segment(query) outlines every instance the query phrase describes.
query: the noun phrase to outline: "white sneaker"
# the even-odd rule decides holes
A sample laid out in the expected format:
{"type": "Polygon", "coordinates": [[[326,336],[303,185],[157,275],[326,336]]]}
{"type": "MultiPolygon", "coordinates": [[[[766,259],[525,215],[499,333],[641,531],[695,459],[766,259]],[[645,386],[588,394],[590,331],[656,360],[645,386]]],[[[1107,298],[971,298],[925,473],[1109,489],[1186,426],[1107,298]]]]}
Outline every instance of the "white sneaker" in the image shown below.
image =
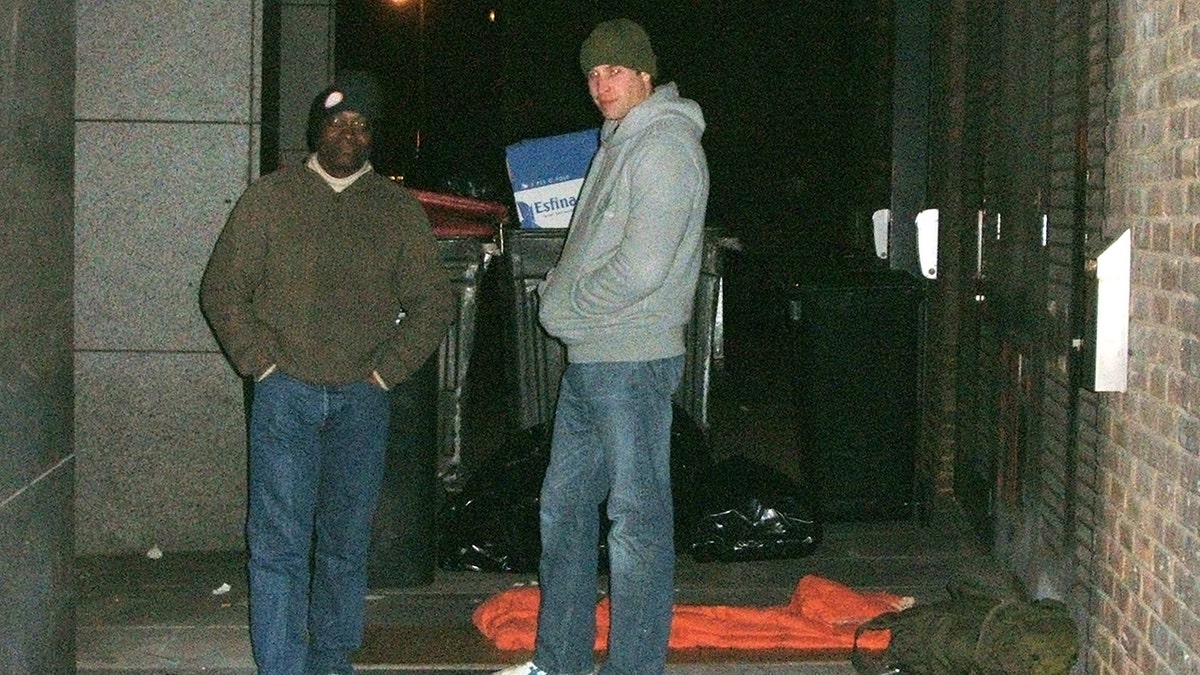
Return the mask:
{"type": "MultiPolygon", "coordinates": [[[[538,667],[531,661],[525,663],[507,668],[499,671],[495,671],[492,675],[549,675],[547,672],[538,667]]],[[[595,675],[595,670],[591,670],[587,675],[595,675]]]]}
{"type": "Polygon", "coordinates": [[[522,664],[509,667],[499,671],[495,671],[492,675],[548,675],[548,673],[539,668],[531,661],[522,664]]]}

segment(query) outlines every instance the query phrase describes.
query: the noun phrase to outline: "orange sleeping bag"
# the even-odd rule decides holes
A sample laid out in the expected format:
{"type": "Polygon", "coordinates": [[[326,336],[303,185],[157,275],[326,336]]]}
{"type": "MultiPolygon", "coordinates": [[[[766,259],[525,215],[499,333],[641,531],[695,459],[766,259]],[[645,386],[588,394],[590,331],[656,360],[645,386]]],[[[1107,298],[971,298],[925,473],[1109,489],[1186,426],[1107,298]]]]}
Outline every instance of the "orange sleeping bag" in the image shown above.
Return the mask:
{"type": "MultiPolygon", "coordinates": [[[[853,646],[853,636],[858,625],[880,614],[912,606],[914,599],[882,592],[860,593],[834,581],[810,575],[800,579],[788,605],[761,608],[729,606],[678,605],[674,607],[668,646],[673,649],[701,648],[829,650],[850,650],[853,646]]],[[[497,594],[482,603],[473,614],[473,623],[497,648],[504,650],[533,650],[540,592],[536,585],[512,588],[497,594]]],[[[606,648],[609,622],[608,599],[603,599],[596,607],[597,631],[595,650],[606,648]]],[[[860,647],[871,650],[885,648],[891,637],[885,630],[863,634],[859,641],[860,647]]]]}

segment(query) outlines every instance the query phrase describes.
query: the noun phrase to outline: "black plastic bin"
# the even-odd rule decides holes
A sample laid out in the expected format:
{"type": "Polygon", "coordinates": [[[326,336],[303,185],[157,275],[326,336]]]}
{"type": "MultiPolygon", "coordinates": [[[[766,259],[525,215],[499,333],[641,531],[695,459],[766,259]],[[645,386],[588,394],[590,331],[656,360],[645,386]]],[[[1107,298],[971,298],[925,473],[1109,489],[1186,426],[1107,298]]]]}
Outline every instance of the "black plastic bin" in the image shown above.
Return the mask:
{"type": "Polygon", "coordinates": [[[412,587],[432,583],[437,565],[437,519],[443,495],[439,479],[448,480],[458,474],[464,442],[463,425],[464,388],[474,343],[478,287],[492,257],[499,251],[498,234],[507,217],[507,208],[499,203],[422,190],[411,190],[428,212],[442,263],[456,289],[457,315],[437,353],[408,381],[397,385],[392,392],[391,434],[379,506],[374,520],[368,567],[368,582],[371,587],[412,587]]]}
{"type": "Polygon", "coordinates": [[[861,265],[845,267],[828,266],[787,288],[786,298],[792,336],[792,356],[799,450],[815,511],[822,522],[887,520],[915,516],[914,490],[915,456],[921,415],[920,392],[921,362],[920,337],[924,308],[922,289],[916,279],[865,260],[861,265]]]}
{"type": "Polygon", "coordinates": [[[368,585],[373,588],[413,587],[433,583],[436,567],[436,516],[440,503],[440,493],[436,473],[438,450],[437,442],[438,359],[431,356],[422,367],[407,380],[394,386],[389,394],[391,402],[390,431],[379,503],[373,523],[368,565],[368,585]]]}
{"type": "Polygon", "coordinates": [[[470,441],[465,437],[464,421],[465,389],[476,338],[476,319],[479,309],[481,283],[490,272],[491,264],[500,251],[500,231],[508,221],[508,208],[502,203],[424,190],[411,189],[429,215],[443,266],[450,275],[456,290],[457,316],[439,350],[437,419],[438,475],[449,484],[459,479],[464,448],[470,441]]]}

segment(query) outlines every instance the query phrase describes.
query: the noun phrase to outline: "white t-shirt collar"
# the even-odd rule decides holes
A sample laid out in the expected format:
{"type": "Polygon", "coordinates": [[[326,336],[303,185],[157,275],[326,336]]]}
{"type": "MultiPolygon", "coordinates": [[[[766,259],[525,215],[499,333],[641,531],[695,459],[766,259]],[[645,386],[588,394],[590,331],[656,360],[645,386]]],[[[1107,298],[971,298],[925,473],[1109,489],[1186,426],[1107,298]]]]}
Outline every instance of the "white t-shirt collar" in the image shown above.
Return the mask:
{"type": "Polygon", "coordinates": [[[374,169],[368,159],[359,170],[352,174],[344,178],[338,178],[330,175],[322,168],[318,160],[316,153],[312,153],[306,163],[307,166],[321,177],[324,181],[328,183],[334,191],[339,193],[347,188],[359,178],[374,169]]]}

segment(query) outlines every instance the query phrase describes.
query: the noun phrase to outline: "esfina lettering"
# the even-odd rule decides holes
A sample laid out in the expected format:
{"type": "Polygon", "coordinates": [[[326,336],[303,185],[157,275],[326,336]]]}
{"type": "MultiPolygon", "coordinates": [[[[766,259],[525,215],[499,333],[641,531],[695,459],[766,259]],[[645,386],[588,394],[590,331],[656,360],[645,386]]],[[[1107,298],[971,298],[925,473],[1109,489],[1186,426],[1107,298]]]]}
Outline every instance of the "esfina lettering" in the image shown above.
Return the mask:
{"type": "Polygon", "coordinates": [[[534,201],[533,206],[536,214],[545,214],[566,209],[573,209],[577,201],[577,197],[554,197],[547,200],[534,201]]]}

